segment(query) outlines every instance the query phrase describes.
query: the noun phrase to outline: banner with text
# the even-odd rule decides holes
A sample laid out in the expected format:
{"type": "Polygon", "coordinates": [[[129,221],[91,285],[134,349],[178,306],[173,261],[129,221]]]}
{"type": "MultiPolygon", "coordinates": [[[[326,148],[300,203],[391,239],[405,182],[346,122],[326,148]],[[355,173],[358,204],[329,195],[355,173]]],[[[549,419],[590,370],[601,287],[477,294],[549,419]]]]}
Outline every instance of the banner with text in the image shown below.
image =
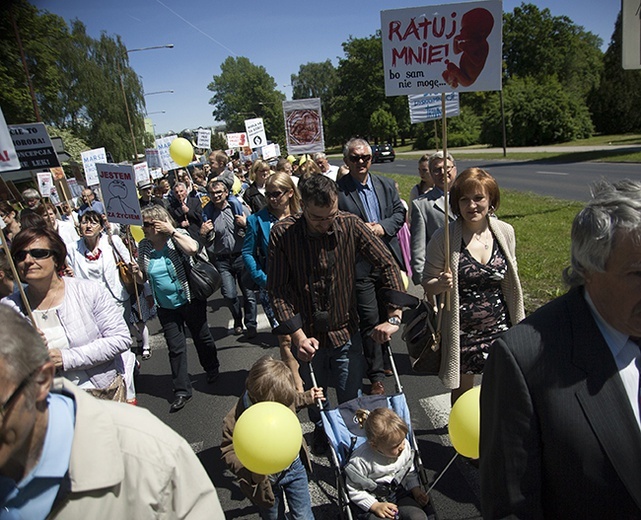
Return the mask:
{"type": "Polygon", "coordinates": [[[39,172],[36,174],[38,182],[38,188],[40,193],[42,197],[50,197],[52,191],[53,183],[53,178],[51,172],[39,172]]]}
{"type": "Polygon", "coordinates": [[[44,123],[29,123],[31,124],[9,125],[8,127],[20,164],[20,170],[28,170],[60,167],[60,163],[44,123]]]}
{"type": "Polygon", "coordinates": [[[145,149],[146,162],[147,162],[149,168],[162,168],[162,165],[159,152],[155,147],[150,149],[145,149]]]}
{"type": "Polygon", "coordinates": [[[427,94],[408,96],[411,123],[413,124],[442,118],[442,105],[441,96],[445,94],[446,106],[446,117],[451,117],[460,115],[459,95],[458,92],[443,94],[427,94]]]}
{"type": "Polygon", "coordinates": [[[226,134],[227,144],[230,149],[242,148],[248,145],[247,134],[243,132],[233,133],[226,134]]]}
{"type": "Polygon", "coordinates": [[[210,149],[211,145],[211,129],[199,129],[197,135],[197,147],[203,149],[210,149]]]}
{"type": "Polygon", "coordinates": [[[262,118],[255,118],[251,119],[245,120],[245,126],[249,145],[252,149],[259,148],[267,144],[267,139],[264,127],[264,123],[262,118]]]}
{"type": "Polygon", "coordinates": [[[134,169],[132,165],[126,165],[104,164],[99,163],[96,166],[105,209],[108,220],[112,223],[136,225],[142,225],[142,220],[136,185],[134,169]]]}
{"type": "Polygon", "coordinates": [[[80,153],[83,164],[87,186],[95,186],[99,184],[98,174],[96,168],[96,163],[106,163],[107,161],[105,148],[99,148],[80,153]]]}
{"type": "Polygon", "coordinates": [[[148,166],[147,162],[143,162],[134,165],[135,177],[136,181],[136,185],[139,185],[149,183],[150,179],[150,175],[148,166]]]}
{"type": "Polygon", "coordinates": [[[501,90],[502,39],[502,0],[481,1],[381,11],[381,23],[386,96],[459,91],[457,92],[501,90]]]}
{"type": "Polygon", "coordinates": [[[10,133],[3,114],[0,107],[0,172],[5,171],[20,170],[20,162],[10,133]]]}
{"type": "Polygon", "coordinates": [[[622,65],[623,69],[641,69],[641,30],[640,5],[639,0],[622,0],[622,65]]]}
{"type": "Polygon", "coordinates": [[[283,102],[283,111],[285,120],[286,138],[288,153],[293,155],[309,153],[322,152],[325,150],[320,98],[310,98],[283,102]]]}
{"type": "Polygon", "coordinates": [[[156,147],[158,150],[162,169],[167,170],[177,169],[181,167],[176,163],[172,159],[169,152],[169,148],[173,140],[177,138],[177,135],[171,135],[155,140],[156,147]]]}

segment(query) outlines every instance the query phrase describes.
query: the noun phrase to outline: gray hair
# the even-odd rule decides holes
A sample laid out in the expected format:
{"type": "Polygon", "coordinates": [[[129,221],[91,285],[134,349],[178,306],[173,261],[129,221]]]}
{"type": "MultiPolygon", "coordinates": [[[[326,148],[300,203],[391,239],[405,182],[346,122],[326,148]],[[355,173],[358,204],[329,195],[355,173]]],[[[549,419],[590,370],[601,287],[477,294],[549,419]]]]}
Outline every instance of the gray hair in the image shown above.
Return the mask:
{"type": "Polygon", "coordinates": [[[591,188],[592,199],[576,216],[573,222],[571,233],[571,265],[564,270],[563,275],[564,281],[571,287],[584,285],[586,272],[604,272],[606,264],[617,241],[623,236],[628,235],[637,241],[641,241],[641,182],[625,179],[612,184],[604,180],[594,183],[591,188]]]}
{"type": "Polygon", "coordinates": [[[371,147],[367,140],[360,138],[352,138],[348,140],[343,149],[343,155],[344,159],[347,159],[349,155],[351,149],[358,147],[365,147],[369,149],[371,155],[371,147]]]}
{"type": "Polygon", "coordinates": [[[153,220],[158,220],[168,222],[175,226],[175,222],[170,214],[163,206],[159,205],[153,205],[153,206],[145,208],[141,210],[141,215],[143,219],[147,218],[153,220]]]}
{"type": "Polygon", "coordinates": [[[36,189],[32,188],[28,188],[23,191],[21,195],[22,195],[23,199],[41,199],[41,195],[40,194],[36,189]]]}
{"type": "MultiPolygon", "coordinates": [[[[432,169],[432,166],[434,162],[439,161],[443,161],[444,157],[443,151],[438,151],[431,155],[428,159],[428,168],[431,173],[432,169]]],[[[455,162],[453,157],[448,151],[447,156],[447,160],[451,161],[454,166],[455,162]]],[[[423,159],[421,157],[420,163],[423,159]]]]}
{"type": "Polygon", "coordinates": [[[49,353],[40,335],[32,325],[21,315],[13,309],[6,305],[0,304],[0,357],[5,365],[9,376],[14,382],[18,382],[48,361],[49,353]]]}
{"type": "Polygon", "coordinates": [[[326,154],[323,152],[317,152],[312,155],[312,160],[317,161],[315,160],[322,159],[326,159],[326,154]]]}
{"type": "Polygon", "coordinates": [[[187,185],[183,182],[176,182],[174,186],[174,190],[177,187],[181,187],[187,190],[187,185]]]}

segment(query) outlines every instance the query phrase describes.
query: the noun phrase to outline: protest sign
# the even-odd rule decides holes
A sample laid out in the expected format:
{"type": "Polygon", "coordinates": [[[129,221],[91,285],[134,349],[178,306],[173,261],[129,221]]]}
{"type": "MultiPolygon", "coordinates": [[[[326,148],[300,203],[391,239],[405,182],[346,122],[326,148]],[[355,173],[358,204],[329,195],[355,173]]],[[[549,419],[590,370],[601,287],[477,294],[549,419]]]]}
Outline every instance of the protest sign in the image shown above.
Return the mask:
{"type": "Polygon", "coordinates": [[[163,177],[163,173],[161,168],[150,168],[149,171],[151,178],[154,180],[158,179],[163,177]]]}
{"type": "Polygon", "coordinates": [[[105,148],[99,148],[80,153],[81,155],[87,186],[95,186],[99,184],[98,176],[96,168],[96,163],[106,163],[107,161],[105,148]]]}
{"type": "Polygon", "coordinates": [[[442,103],[441,96],[444,95],[446,102],[446,118],[460,115],[459,95],[457,92],[444,94],[427,94],[408,96],[408,100],[410,113],[410,119],[412,124],[433,120],[441,119],[442,115],[442,103]]]}
{"type": "Polygon", "coordinates": [[[160,158],[159,149],[153,148],[151,149],[145,149],[146,163],[147,161],[148,168],[152,169],[153,168],[162,168],[162,163],[160,158]]]}
{"type": "Polygon", "coordinates": [[[82,188],[78,183],[76,179],[75,178],[71,178],[66,180],[71,193],[72,197],[79,197],[81,196],[82,188]]]}
{"type": "Polygon", "coordinates": [[[263,146],[261,151],[263,160],[267,160],[275,158],[279,156],[278,144],[273,143],[263,146]]]}
{"type": "Polygon", "coordinates": [[[36,169],[60,167],[60,163],[58,159],[54,148],[45,126],[44,123],[29,123],[31,124],[9,125],[8,127],[15,150],[20,163],[20,170],[31,170],[36,169]]]}
{"type": "Polygon", "coordinates": [[[246,133],[242,132],[243,133],[232,133],[226,134],[227,143],[229,148],[241,148],[247,146],[248,142],[246,133]]]}
{"type": "Polygon", "coordinates": [[[11,135],[5,121],[1,108],[0,109],[0,172],[5,171],[20,170],[20,162],[12,140],[11,135]]]}
{"type": "Polygon", "coordinates": [[[181,167],[173,161],[169,152],[169,148],[174,139],[178,137],[175,135],[171,135],[155,140],[156,146],[158,150],[162,169],[167,170],[177,169],[181,167]]]}
{"type": "Polygon", "coordinates": [[[306,153],[323,152],[325,147],[322,120],[320,98],[311,98],[283,102],[283,109],[285,121],[286,137],[287,147],[288,153],[293,155],[306,153]]]}
{"type": "Polygon", "coordinates": [[[641,69],[641,19],[639,15],[639,0],[622,0],[622,65],[623,69],[641,69]]]}
{"type": "Polygon", "coordinates": [[[109,221],[113,223],[137,225],[141,225],[142,221],[136,186],[134,168],[130,165],[124,165],[104,164],[98,163],[96,166],[106,214],[109,221]]]}
{"type": "Polygon", "coordinates": [[[457,92],[501,90],[502,37],[502,0],[481,1],[381,11],[381,23],[386,96],[390,96],[459,91],[457,92]]]}
{"type": "Polygon", "coordinates": [[[149,170],[148,166],[146,162],[142,162],[134,165],[134,170],[135,174],[136,184],[137,185],[149,182],[150,177],[149,170]]]}
{"type": "Polygon", "coordinates": [[[267,144],[267,138],[265,132],[263,120],[262,118],[256,118],[245,120],[245,124],[247,135],[249,145],[252,149],[259,148],[267,144]]]}
{"type": "Polygon", "coordinates": [[[38,188],[40,193],[42,197],[50,197],[53,184],[53,178],[51,172],[39,172],[36,174],[38,182],[38,188]]]}
{"type": "Polygon", "coordinates": [[[197,138],[197,148],[208,149],[211,147],[211,129],[198,129],[197,138]]]}

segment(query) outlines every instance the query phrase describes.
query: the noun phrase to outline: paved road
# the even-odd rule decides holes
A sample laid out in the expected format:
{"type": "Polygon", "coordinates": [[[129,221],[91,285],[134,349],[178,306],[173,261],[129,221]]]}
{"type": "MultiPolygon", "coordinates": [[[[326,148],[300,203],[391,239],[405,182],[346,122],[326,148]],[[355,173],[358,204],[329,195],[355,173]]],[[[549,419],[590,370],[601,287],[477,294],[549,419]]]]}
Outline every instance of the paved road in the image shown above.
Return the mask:
{"type": "MultiPolygon", "coordinates": [[[[232,325],[230,313],[218,293],[210,300],[209,323],[218,347],[222,373],[219,381],[212,385],[207,385],[204,374],[200,368],[190,339],[189,361],[195,395],[184,409],[174,415],[168,413],[172,397],[169,367],[165,344],[157,323],[152,323],[152,358],[142,363],[141,373],[137,380],[139,405],[145,407],[185,437],[199,456],[216,487],[228,519],[257,519],[258,515],[249,501],[245,499],[229,476],[220,460],[220,444],[222,419],[241,394],[248,368],[261,356],[267,354],[278,356],[277,342],[269,331],[265,317],[261,316],[258,336],[250,341],[242,337],[230,335],[232,325]]],[[[394,340],[393,349],[423,458],[430,480],[446,465],[455,452],[449,443],[446,426],[449,413],[449,397],[435,378],[418,376],[411,374],[407,355],[399,337],[394,340]]],[[[480,519],[477,470],[458,458],[433,491],[433,501],[441,519],[480,519]]],[[[326,457],[314,457],[314,478],[310,485],[316,519],[336,519],[338,514],[333,473],[326,457]]],[[[299,415],[309,443],[312,426],[304,412],[299,415]]],[[[389,377],[385,383],[389,392],[395,386],[389,377]]]]}

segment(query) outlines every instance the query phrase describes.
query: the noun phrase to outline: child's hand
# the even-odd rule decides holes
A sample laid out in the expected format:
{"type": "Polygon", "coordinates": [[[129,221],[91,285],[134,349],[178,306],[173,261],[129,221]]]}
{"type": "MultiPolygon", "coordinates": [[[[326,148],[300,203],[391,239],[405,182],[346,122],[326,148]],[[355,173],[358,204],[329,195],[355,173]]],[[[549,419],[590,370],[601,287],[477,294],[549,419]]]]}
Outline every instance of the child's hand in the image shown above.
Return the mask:
{"type": "Polygon", "coordinates": [[[308,391],[309,395],[313,398],[314,401],[319,400],[320,400],[324,401],[325,399],[323,391],[323,389],[319,387],[313,387],[308,391]]]}
{"type": "Polygon", "coordinates": [[[429,501],[429,497],[423,490],[420,486],[417,486],[413,488],[412,487],[411,492],[415,501],[422,507],[426,506],[429,501]]]}
{"type": "Polygon", "coordinates": [[[388,502],[376,502],[371,506],[370,511],[380,518],[387,518],[394,519],[398,512],[398,508],[395,504],[388,502]]]}

